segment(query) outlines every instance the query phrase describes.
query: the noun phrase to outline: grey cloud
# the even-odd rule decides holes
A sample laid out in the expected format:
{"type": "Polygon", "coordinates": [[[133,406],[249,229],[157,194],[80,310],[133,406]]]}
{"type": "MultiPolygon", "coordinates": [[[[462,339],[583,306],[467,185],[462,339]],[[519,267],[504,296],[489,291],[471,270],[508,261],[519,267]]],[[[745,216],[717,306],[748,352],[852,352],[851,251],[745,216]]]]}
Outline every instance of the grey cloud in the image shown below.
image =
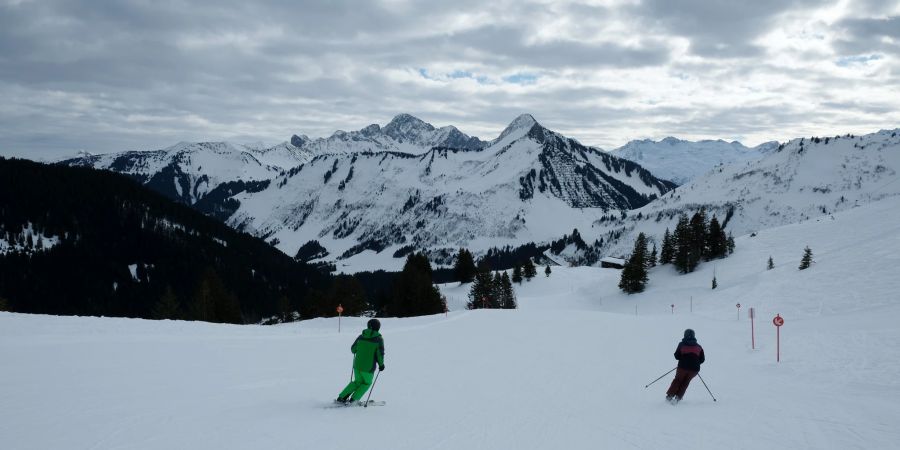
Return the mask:
{"type": "Polygon", "coordinates": [[[882,18],[861,18],[847,19],[837,23],[836,27],[846,32],[846,37],[838,40],[834,43],[835,48],[840,54],[849,55],[854,55],[879,51],[891,53],[900,53],[900,16],[882,18]],[[888,43],[882,38],[891,38],[892,43],[888,43]]]}
{"type": "Polygon", "coordinates": [[[860,112],[875,115],[892,113],[896,111],[898,107],[894,104],[891,104],[880,101],[854,101],[832,102],[821,102],[820,105],[829,109],[860,112]]]}
{"type": "Polygon", "coordinates": [[[667,47],[659,42],[644,42],[641,47],[632,48],[613,43],[592,43],[563,41],[559,40],[532,44],[526,43],[525,32],[519,29],[494,27],[486,27],[453,37],[454,43],[483,53],[488,58],[492,57],[501,61],[506,60],[512,63],[543,67],[590,66],[606,66],[627,67],[653,65],[658,65],[666,62],[669,55],[667,47]]]}
{"type": "Polygon", "coordinates": [[[645,22],[672,34],[689,38],[691,52],[701,56],[717,58],[759,57],[763,52],[762,48],[753,43],[754,39],[777,26],[776,18],[783,13],[800,8],[808,8],[834,2],[831,0],[766,0],[744,1],[704,0],[645,0],[634,8],[634,12],[643,18],[645,22]]]}

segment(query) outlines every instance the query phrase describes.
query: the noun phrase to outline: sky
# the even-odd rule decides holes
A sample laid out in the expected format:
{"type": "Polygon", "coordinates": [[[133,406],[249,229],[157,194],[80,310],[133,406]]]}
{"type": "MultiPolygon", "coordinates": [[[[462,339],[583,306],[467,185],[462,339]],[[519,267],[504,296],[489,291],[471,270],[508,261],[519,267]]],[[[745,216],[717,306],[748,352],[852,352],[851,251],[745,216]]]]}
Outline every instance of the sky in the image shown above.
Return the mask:
{"type": "Polygon", "coordinates": [[[587,144],[611,150],[633,139],[685,138],[739,140],[749,145],[803,136],[865,133],[900,127],[900,0],[747,0],[450,1],[446,2],[391,0],[351,1],[0,0],[0,154],[48,160],[72,156],[78,151],[97,153],[164,148],[181,141],[283,142],[295,133],[325,138],[337,130],[356,130],[373,123],[384,124],[399,113],[409,113],[437,126],[454,125],[467,134],[491,140],[520,113],[530,113],[545,126],[587,144]]]}

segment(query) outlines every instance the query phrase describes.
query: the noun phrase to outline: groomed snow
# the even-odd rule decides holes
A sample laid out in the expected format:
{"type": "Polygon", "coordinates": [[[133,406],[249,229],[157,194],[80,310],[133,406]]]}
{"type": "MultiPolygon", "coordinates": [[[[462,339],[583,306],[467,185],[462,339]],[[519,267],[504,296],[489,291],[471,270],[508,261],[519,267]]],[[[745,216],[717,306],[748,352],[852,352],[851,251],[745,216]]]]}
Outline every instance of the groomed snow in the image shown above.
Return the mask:
{"type": "Polygon", "coordinates": [[[519,311],[464,311],[466,286],[442,285],[453,310],[447,315],[383,320],[387,369],[377,381],[373,398],[388,401],[385,407],[338,409],[325,408],[350,377],[350,345],[367,318],[343,318],[339,334],[336,319],[318,319],[271,327],[122,319],[36,316],[0,313],[0,400],[0,447],[14,449],[165,449],[346,449],[350,448],[429,449],[673,449],[875,449],[898,448],[900,408],[900,308],[897,268],[900,258],[900,199],[887,199],[817,221],[785,226],[738,238],[736,253],[727,259],[702,265],[696,273],[678,277],[670,267],[653,268],[646,293],[626,297],[617,290],[618,270],[556,267],[548,279],[540,267],[538,277],[518,288],[519,311]],[[675,366],[671,353],[686,327],[694,328],[708,356],[700,374],[719,401],[713,402],[700,380],[695,378],[682,403],[674,408],[662,400],[670,375],[645,390],[644,385],[675,366]],[[775,363],[775,312],[783,316],[781,363],[775,363]],[[811,246],[816,263],[807,271],[796,270],[805,245],[811,246]],[[745,311],[757,307],[756,350],[750,349],[750,327],[745,311]],[[720,288],[708,288],[714,265],[720,288]],[[770,254],[776,269],[764,270],[770,254]],[[743,305],[739,319],[734,303],[743,305]]]}

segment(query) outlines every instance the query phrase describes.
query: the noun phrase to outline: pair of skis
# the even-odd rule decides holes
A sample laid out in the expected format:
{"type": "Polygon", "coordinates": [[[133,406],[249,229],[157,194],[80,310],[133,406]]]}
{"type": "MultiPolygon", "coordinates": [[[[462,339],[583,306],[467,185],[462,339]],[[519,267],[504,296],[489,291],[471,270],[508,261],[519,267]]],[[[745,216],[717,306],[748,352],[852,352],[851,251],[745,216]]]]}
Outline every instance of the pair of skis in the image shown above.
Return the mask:
{"type": "Polygon", "coordinates": [[[330,407],[335,408],[359,407],[380,406],[385,406],[387,402],[383,401],[370,400],[367,402],[363,401],[351,402],[344,402],[334,401],[330,407]]]}

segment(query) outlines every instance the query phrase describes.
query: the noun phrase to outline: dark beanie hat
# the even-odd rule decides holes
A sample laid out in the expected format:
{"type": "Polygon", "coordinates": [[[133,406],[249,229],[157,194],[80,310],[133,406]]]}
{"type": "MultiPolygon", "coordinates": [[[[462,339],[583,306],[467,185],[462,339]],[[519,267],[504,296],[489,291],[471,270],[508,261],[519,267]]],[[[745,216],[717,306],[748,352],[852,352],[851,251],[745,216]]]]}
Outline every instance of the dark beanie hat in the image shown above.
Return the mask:
{"type": "Polygon", "coordinates": [[[374,331],[379,331],[381,325],[379,320],[375,319],[368,320],[367,327],[370,329],[374,331]]]}
{"type": "Polygon", "coordinates": [[[687,339],[693,339],[695,338],[695,334],[694,330],[690,329],[686,329],[684,332],[684,338],[687,339]]]}

